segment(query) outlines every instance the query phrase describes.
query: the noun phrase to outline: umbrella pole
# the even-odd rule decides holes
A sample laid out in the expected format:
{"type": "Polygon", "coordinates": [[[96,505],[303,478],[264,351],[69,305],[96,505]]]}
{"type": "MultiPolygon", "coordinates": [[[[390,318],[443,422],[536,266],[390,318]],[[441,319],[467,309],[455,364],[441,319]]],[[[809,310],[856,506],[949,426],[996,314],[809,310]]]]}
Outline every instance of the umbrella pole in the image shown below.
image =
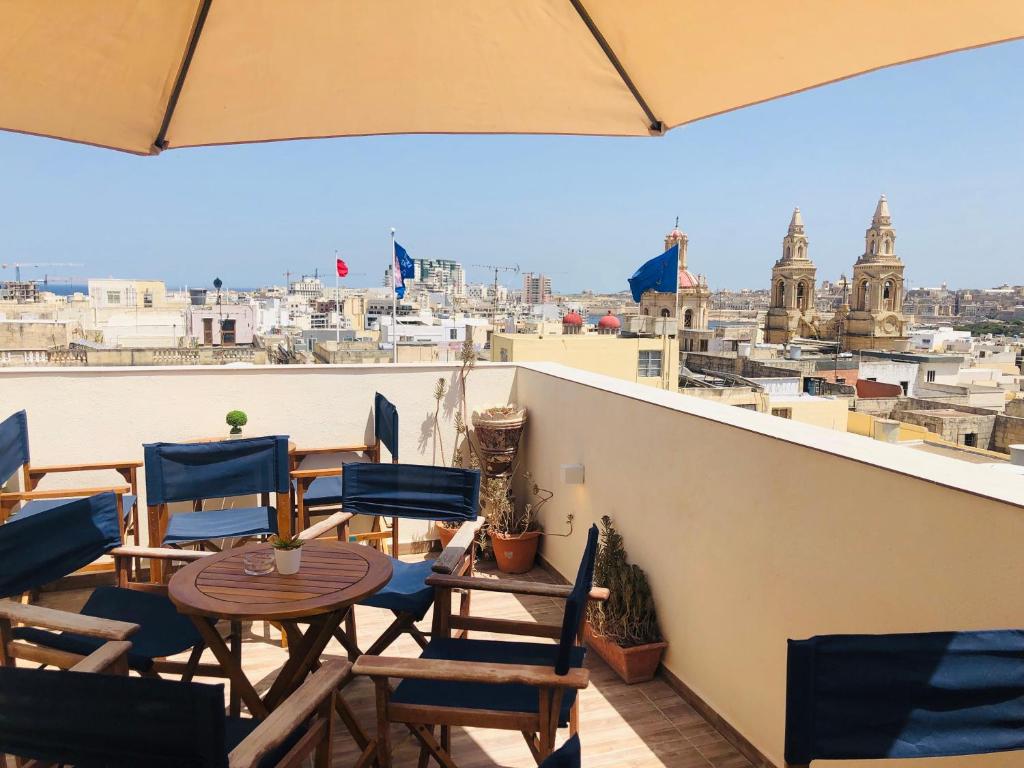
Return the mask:
{"type": "Polygon", "coordinates": [[[397,310],[397,283],[399,267],[397,263],[395,244],[395,228],[391,228],[391,235],[392,257],[391,267],[392,271],[393,304],[392,309],[392,326],[393,364],[397,364],[398,352],[397,310]]]}

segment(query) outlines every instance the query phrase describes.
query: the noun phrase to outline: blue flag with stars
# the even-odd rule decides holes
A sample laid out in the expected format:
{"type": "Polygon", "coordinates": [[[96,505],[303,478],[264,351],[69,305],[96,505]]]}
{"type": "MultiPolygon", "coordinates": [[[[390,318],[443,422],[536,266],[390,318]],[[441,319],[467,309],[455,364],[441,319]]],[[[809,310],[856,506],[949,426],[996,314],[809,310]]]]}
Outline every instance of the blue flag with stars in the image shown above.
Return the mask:
{"type": "Polygon", "coordinates": [[[410,257],[405,249],[396,241],[394,244],[394,253],[393,284],[396,296],[400,299],[404,297],[405,289],[405,281],[415,277],[415,269],[413,261],[410,257]]]}
{"type": "Polygon", "coordinates": [[[642,265],[628,280],[633,300],[639,302],[643,293],[649,290],[666,293],[673,293],[677,292],[678,273],[679,243],[677,243],[662,254],[642,265]]]}

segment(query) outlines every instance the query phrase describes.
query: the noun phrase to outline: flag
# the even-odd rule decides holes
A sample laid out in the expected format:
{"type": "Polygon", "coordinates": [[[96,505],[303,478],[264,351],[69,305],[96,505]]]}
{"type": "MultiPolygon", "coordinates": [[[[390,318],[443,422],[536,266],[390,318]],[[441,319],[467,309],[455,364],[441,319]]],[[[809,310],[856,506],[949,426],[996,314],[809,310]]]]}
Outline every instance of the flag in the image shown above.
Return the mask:
{"type": "Polygon", "coordinates": [[[628,280],[634,302],[639,302],[643,293],[649,290],[666,293],[673,293],[677,292],[678,273],[679,243],[677,243],[662,254],[642,265],[628,280]]]}
{"type": "Polygon", "coordinates": [[[349,271],[347,265],[342,259],[338,258],[336,259],[337,277],[346,277],[349,271]]]}
{"type": "Polygon", "coordinates": [[[409,256],[407,251],[395,241],[394,249],[393,284],[396,296],[400,299],[404,297],[405,289],[405,281],[409,279],[413,279],[415,275],[415,269],[413,261],[409,256]]]}

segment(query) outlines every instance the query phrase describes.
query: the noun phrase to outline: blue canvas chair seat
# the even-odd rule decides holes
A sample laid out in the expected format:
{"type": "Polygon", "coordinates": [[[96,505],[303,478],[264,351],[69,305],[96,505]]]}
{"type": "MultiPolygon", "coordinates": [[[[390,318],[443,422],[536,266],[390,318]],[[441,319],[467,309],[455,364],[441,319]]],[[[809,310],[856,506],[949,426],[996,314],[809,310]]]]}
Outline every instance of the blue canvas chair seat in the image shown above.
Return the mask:
{"type": "MultiPolygon", "coordinates": [[[[20,519],[46,511],[83,497],[75,497],[71,498],[49,499],[30,501],[22,505],[14,514],[11,519],[20,519]]],[[[132,508],[137,500],[137,497],[131,494],[122,494],[123,514],[125,521],[129,520],[132,508]]]]}
{"type": "MultiPolygon", "coordinates": [[[[201,642],[201,637],[190,619],[178,612],[173,604],[163,595],[115,587],[100,587],[93,592],[79,613],[84,615],[139,624],[140,628],[131,638],[132,648],[128,655],[129,667],[137,671],[147,672],[153,668],[154,659],[174,655],[186,651],[201,642]]],[[[44,646],[82,655],[89,655],[104,643],[102,639],[67,633],[59,633],[31,627],[18,627],[13,630],[14,637],[44,646]]]]}
{"type": "Polygon", "coordinates": [[[100,673],[0,667],[0,752],[55,764],[133,768],[137,766],[226,768],[229,764],[241,768],[266,768],[296,764],[315,751],[317,767],[329,765],[331,730],[328,726],[337,686],[348,672],[349,664],[336,661],[328,661],[286,701],[295,712],[297,725],[228,716],[224,713],[224,686],[182,682],[100,673]],[[251,740],[247,750],[232,751],[249,739],[263,725],[259,748],[251,740]],[[303,739],[315,725],[318,733],[310,739],[303,739]]]}
{"type": "Polygon", "coordinates": [[[166,533],[163,539],[163,544],[178,544],[226,538],[276,534],[278,530],[277,510],[272,506],[250,507],[174,514],[169,519],[166,533]]]}
{"type": "Polygon", "coordinates": [[[433,561],[427,560],[411,563],[404,562],[396,558],[390,558],[393,569],[392,577],[388,584],[376,593],[362,601],[361,605],[386,609],[411,614],[419,621],[424,617],[433,602],[434,590],[424,582],[431,575],[433,561]]]}
{"type": "Polygon", "coordinates": [[[340,476],[316,477],[304,492],[304,501],[306,506],[312,508],[324,506],[339,506],[342,502],[342,482],[340,476]]]}
{"type": "MultiPolygon", "coordinates": [[[[460,682],[408,679],[400,683],[391,696],[391,702],[396,703],[516,712],[538,713],[539,703],[537,689],[533,686],[510,684],[496,685],[480,682],[460,682]]],[[[419,658],[458,661],[486,662],[496,664],[517,664],[554,667],[559,646],[548,643],[517,642],[468,639],[434,638],[424,650],[419,658]]],[[[558,724],[563,727],[568,724],[569,714],[576,698],[576,690],[567,690],[563,696],[558,724]]],[[[583,664],[585,647],[573,647],[570,658],[570,667],[579,669],[583,664]]]]}

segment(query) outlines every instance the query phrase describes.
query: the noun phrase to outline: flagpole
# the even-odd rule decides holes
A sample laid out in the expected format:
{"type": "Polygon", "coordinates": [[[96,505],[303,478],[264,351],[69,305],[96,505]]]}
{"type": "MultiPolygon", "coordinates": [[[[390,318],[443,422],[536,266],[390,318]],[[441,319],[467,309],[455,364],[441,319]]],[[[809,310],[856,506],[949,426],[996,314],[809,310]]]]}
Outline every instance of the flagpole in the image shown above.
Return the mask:
{"type": "Polygon", "coordinates": [[[398,269],[395,245],[395,229],[393,226],[390,231],[391,236],[392,254],[392,259],[391,263],[392,275],[393,300],[392,307],[392,325],[393,363],[397,365],[398,359],[397,305],[397,275],[398,269]]]}
{"type": "Polygon", "coordinates": [[[340,350],[340,307],[339,292],[340,292],[338,268],[338,251],[335,249],[335,281],[336,285],[335,298],[336,326],[336,344],[338,349],[340,350]]]}

